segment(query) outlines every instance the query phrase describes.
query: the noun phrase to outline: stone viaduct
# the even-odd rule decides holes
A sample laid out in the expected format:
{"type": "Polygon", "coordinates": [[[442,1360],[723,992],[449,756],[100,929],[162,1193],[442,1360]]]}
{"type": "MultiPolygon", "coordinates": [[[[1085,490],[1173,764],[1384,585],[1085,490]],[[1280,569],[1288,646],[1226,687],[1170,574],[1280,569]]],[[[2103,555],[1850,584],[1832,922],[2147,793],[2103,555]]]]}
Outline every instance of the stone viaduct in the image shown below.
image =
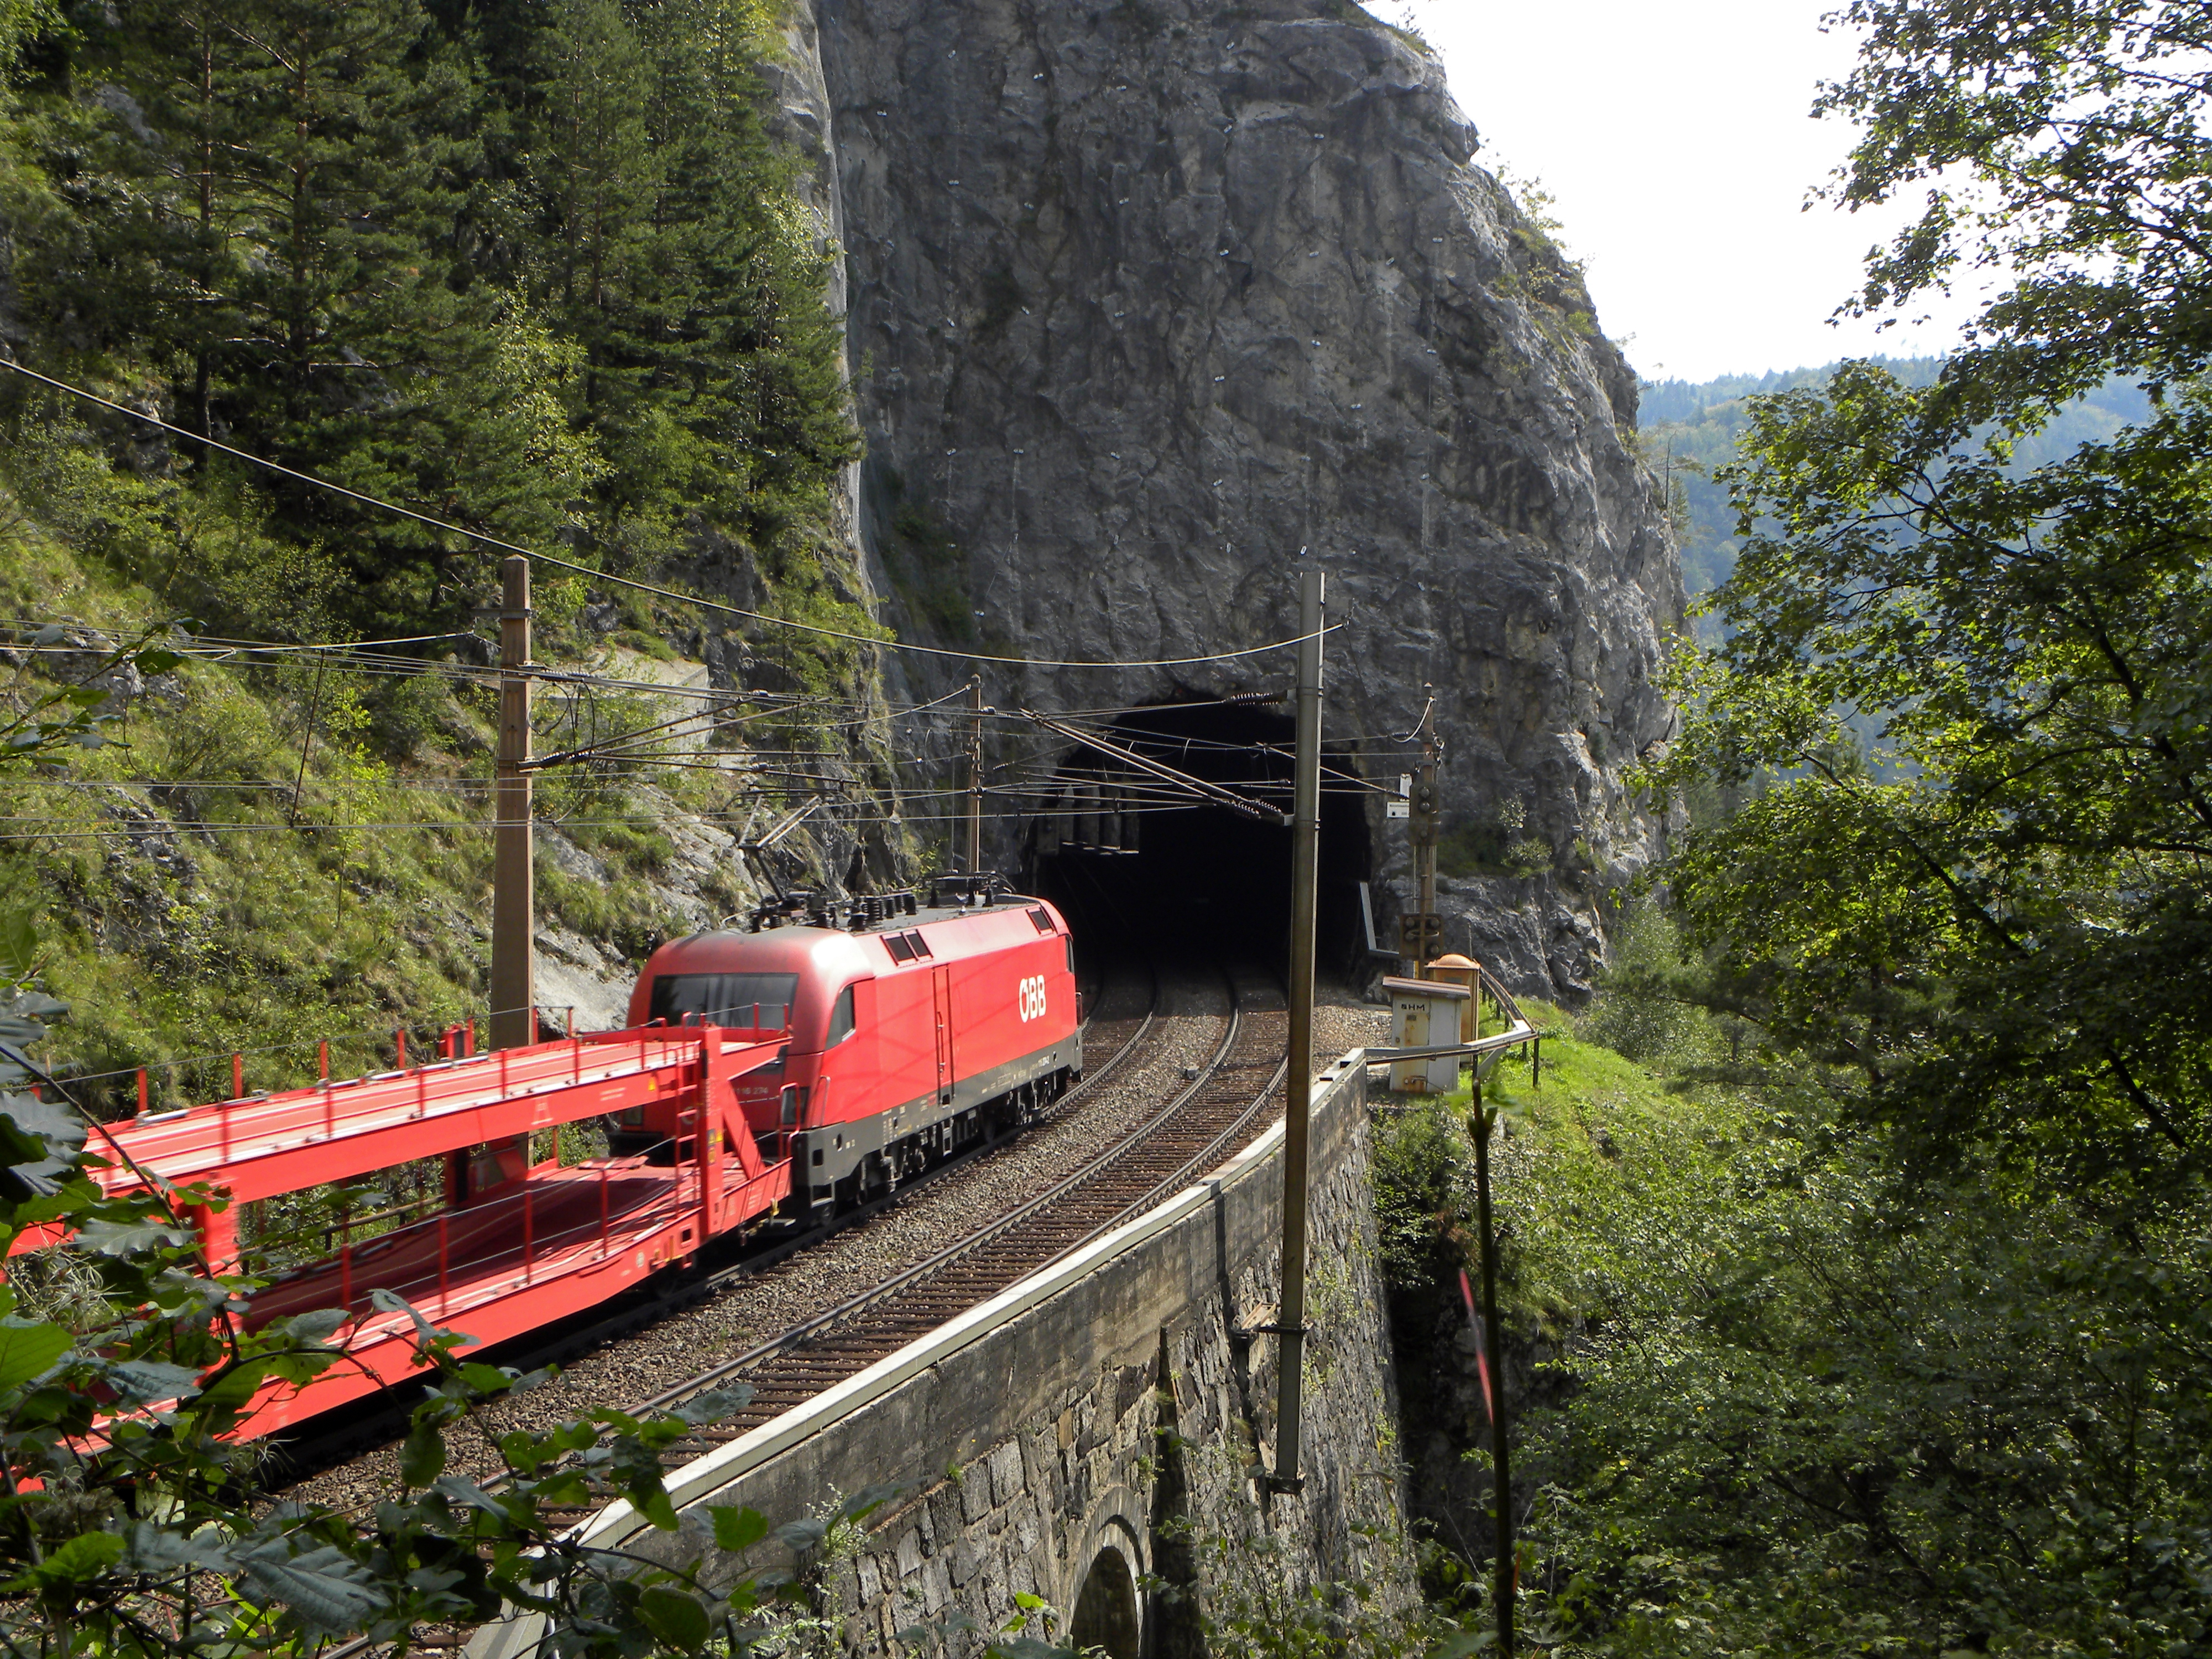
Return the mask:
{"type": "MultiPolygon", "coordinates": [[[[1198,1609],[1222,1617],[1346,1583],[1370,1585],[1387,1606],[1415,1594],[1403,1509],[1395,1388],[1372,1207],[1364,1054],[1332,1065],[1315,1084],[1304,1487],[1297,1496],[1267,1495],[1261,1481],[1273,1457],[1276,1339],[1255,1328],[1273,1322],[1277,1291],[1282,1139],[1280,1122],[1217,1172],[1156,1209],[805,1405],[675,1473],[669,1483],[686,1523],[678,1534],[656,1533],[623,1504],[589,1523],[592,1541],[650,1554],[708,1556],[711,1576],[796,1565],[811,1583],[827,1652],[973,1655],[1000,1637],[1025,1592],[1056,1609],[1054,1639],[1099,1646],[1115,1659],[1178,1659],[1201,1652],[1198,1609]],[[741,1503],[778,1522],[820,1514],[840,1496],[887,1485],[900,1495],[799,1560],[772,1539],[738,1560],[714,1555],[703,1507],[741,1503]]],[[[519,1620],[479,1636],[472,1659],[503,1659],[526,1650],[537,1632],[519,1620]]]]}

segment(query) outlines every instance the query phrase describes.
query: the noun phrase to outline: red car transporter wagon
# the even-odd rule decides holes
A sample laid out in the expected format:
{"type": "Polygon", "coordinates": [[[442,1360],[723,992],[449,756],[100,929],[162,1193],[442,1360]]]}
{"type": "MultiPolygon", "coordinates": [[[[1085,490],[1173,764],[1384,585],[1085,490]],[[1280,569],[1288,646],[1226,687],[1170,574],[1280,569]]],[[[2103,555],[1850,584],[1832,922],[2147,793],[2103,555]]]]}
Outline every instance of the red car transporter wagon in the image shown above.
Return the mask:
{"type": "MultiPolygon", "coordinates": [[[[246,1318],[253,1326],[315,1309],[343,1310],[349,1359],[299,1390],[271,1382],[254,1402],[244,1434],[264,1434],[364,1399],[416,1374],[413,1318],[392,1296],[485,1346],[524,1337],[694,1261],[708,1240],[781,1218],[803,1223],[877,1193],[997,1130],[1018,1127],[1066,1089],[1081,1068],[1071,940],[1054,909],[975,878],[940,881],[924,907],[911,894],[828,903],[796,899],[755,914],[750,932],[702,933],[656,951],[632,995],[629,1027],[476,1055],[453,1036],[435,1063],[260,1095],[151,1114],[102,1129],[100,1182],[111,1193],[196,1184],[220,1200],[191,1212],[213,1268],[276,1275],[252,1296],[246,1318]],[[442,1188],[405,1204],[379,1194],[279,1249],[264,1224],[241,1240],[240,1210],[301,1191],[335,1191],[422,1159],[443,1161],[442,1188]],[[562,1164],[553,1130],[594,1120],[609,1127],[610,1156],[562,1164]]],[[[10,1253],[61,1241],[49,1227],[11,1240],[10,1253]]]]}

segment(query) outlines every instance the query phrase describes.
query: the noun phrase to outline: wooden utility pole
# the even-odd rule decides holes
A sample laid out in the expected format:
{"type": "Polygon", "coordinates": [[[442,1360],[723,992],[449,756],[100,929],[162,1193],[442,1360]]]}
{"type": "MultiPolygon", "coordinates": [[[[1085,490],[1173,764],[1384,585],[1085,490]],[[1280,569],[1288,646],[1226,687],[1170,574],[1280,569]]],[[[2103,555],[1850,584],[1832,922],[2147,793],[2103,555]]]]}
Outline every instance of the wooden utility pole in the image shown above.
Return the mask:
{"type": "Polygon", "coordinates": [[[1320,766],[1320,742],[1325,576],[1316,567],[1301,572],[1292,836],[1292,881],[1289,972],[1289,1028],[1284,1161],[1281,1295],[1275,1329],[1279,1340],[1279,1380],[1275,1470],[1269,1484],[1273,1491],[1296,1492],[1303,1485],[1299,1474],[1306,1267],[1309,1126],[1312,1073],[1320,766]]]}
{"type": "Polygon", "coordinates": [[[532,682],[528,672],[532,647],[530,574],[527,558],[516,554],[503,560],[501,629],[501,719],[495,782],[495,839],[489,1041],[494,1048],[518,1047],[535,1042],[534,982],[534,844],[532,775],[529,771],[532,682]]]}
{"type": "Polygon", "coordinates": [[[1512,1659],[1517,1575],[1515,1556],[1509,1445],[1504,1403],[1502,1344],[1496,1287],[1496,1243],[1491,1202],[1490,1148],[1495,1115],[1482,1106],[1482,1073],[1478,1061],[1473,1085],[1472,1128],[1476,1146],[1478,1214],[1480,1239],[1484,1314],[1484,1340],[1490,1392],[1489,1408],[1493,1467],[1494,1525],[1496,1548],[1493,1583],[1493,1601],[1499,1659],[1512,1659]]]}
{"type": "Polygon", "coordinates": [[[1419,915],[1424,918],[1421,944],[1415,966],[1416,975],[1425,972],[1428,963],[1442,953],[1441,928],[1436,908],[1436,881],[1441,819],[1441,802],[1438,776],[1439,747],[1435,733],[1432,702],[1424,738],[1424,759],[1416,772],[1413,807],[1411,816],[1418,864],[1419,915]]]}
{"type": "Polygon", "coordinates": [[[967,841],[968,866],[970,875],[980,875],[982,869],[981,847],[983,788],[982,782],[983,694],[981,677],[972,677],[969,688],[971,720],[969,735],[967,841]]]}

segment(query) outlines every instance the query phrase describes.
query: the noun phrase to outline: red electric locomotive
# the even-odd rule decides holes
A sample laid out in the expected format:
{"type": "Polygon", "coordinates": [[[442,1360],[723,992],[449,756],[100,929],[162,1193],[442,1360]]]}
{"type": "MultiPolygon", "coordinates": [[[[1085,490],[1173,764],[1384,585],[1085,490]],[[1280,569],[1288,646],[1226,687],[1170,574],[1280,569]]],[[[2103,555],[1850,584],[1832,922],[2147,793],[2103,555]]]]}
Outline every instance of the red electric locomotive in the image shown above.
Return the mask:
{"type": "MultiPolygon", "coordinates": [[[[878,1194],[988,1133],[1018,1126],[1064,1091],[1082,1071],[1072,943],[1064,919],[1045,901],[1006,893],[987,882],[951,878],[936,884],[924,905],[909,895],[825,907],[800,900],[755,913],[751,931],[704,932],[661,945],[647,963],[629,1006],[629,1026],[715,1024],[738,1038],[784,1036],[780,1060],[738,1080],[738,1098],[764,1158],[792,1158],[790,1212],[800,1218],[878,1194]]],[[[617,1151],[676,1145],[677,1126],[656,1103],[623,1112],[615,1130],[617,1151]]]]}

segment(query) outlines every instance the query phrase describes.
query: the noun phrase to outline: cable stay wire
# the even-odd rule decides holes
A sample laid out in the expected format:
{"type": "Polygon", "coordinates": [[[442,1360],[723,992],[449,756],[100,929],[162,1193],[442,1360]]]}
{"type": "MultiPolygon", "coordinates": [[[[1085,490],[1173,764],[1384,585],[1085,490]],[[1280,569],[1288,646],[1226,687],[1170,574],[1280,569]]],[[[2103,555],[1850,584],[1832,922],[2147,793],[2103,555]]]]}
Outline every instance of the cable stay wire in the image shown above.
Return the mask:
{"type": "MultiPolygon", "coordinates": [[[[726,722],[815,715],[823,709],[850,712],[854,718],[841,720],[809,718],[809,729],[818,731],[844,730],[933,713],[963,690],[919,704],[872,703],[823,696],[754,690],[734,690],[670,682],[622,679],[543,665],[526,665],[520,672],[563,690],[611,691],[688,698],[709,706],[659,724],[671,726],[684,720],[715,719],[726,722]],[[741,715],[726,713],[731,705],[762,705],[741,715]]],[[[495,686],[501,677],[500,670],[424,663],[416,659],[389,658],[390,668],[322,659],[317,664],[345,672],[386,672],[445,678],[464,683],[495,686]]],[[[197,650],[185,644],[174,647],[180,654],[222,664],[241,653],[239,649],[197,650]]],[[[255,646],[253,651],[334,651],[347,648],[340,642],[329,645],[255,646]]],[[[78,648],[65,646],[24,647],[12,648],[52,655],[80,654],[78,648]]]]}
{"type": "MultiPolygon", "coordinates": [[[[466,630],[379,640],[292,642],[248,640],[199,633],[170,647],[185,655],[209,656],[219,660],[235,655],[351,652],[362,655],[362,664],[329,664],[331,668],[370,672],[369,664],[382,666],[385,672],[414,674],[450,668],[462,678],[496,677],[498,669],[470,665],[454,665],[394,653],[370,653],[366,647],[466,640],[490,647],[496,642],[477,632],[466,630]]],[[[1061,718],[1081,720],[1216,708],[1265,707],[1287,702],[1290,693],[1263,691],[1162,702],[1104,705],[1059,711],[1061,718]]],[[[883,706],[895,716],[935,709],[966,695],[966,686],[958,686],[940,696],[916,705],[886,702],[883,706]]],[[[56,618],[49,617],[0,617],[0,629],[35,630],[55,624],[56,618]]],[[[19,641],[9,649],[36,653],[80,654],[84,648],[63,643],[42,646],[19,641]]],[[[715,695],[736,700],[794,695],[741,689],[717,691],[715,695]]],[[[142,625],[111,621],[69,624],[100,631],[142,625]]],[[[874,706],[848,699],[830,699],[836,705],[861,711],[874,706]]],[[[672,690],[685,689],[659,682],[622,682],[672,690]]],[[[963,707],[950,712],[959,719],[969,718],[973,712],[963,707]]],[[[1360,733],[1342,741],[1384,737],[1381,733],[1360,733]]]]}
{"type": "MultiPolygon", "coordinates": [[[[1263,794],[1284,788],[1279,778],[1236,781],[1261,794],[1261,799],[1233,795],[1231,787],[1199,779],[1152,781],[1132,775],[1110,779],[1048,777],[1033,785],[1006,778],[983,785],[983,793],[998,799],[1046,802],[1024,810],[1021,816],[1035,819],[1085,817],[1103,811],[1143,813],[1226,808],[1275,823],[1281,814],[1267,805],[1263,794]],[[1071,785],[1103,785],[1109,792],[1091,805],[1072,799],[1071,785]]],[[[0,841],[135,839],[149,834],[207,836],[288,832],[324,834],[483,831],[498,826],[490,819],[397,819],[348,823],[332,819],[243,821],[156,817],[87,828],[85,817],[0,814],[0,841]]],[[[726,819],[805,793],[821,805],[849,810],[872,801],[862,779],[835,778],[786,768],[714,769],[751,785],[771,784],[714,808],[684,808],[684,816],[706,827],[726,830],[726,819]]],[[[964,785],[906,789],[893,797],[888,809],[838,811],[839,822],[853,825],[964,821],[965,813],[926,814],[906,811],[906,803],[963,799],[970,793],[964,785]]],[[[581,828],[666,824],[665,811],[599,817],[539,814],[534,822],[581,828]]],[[[1360,780],[1345,779],[1349,787],[1324,786],[1323,793],[1361,798],[1378,792],[1360,780]]],[[[263,784],[259,787],[289,792],[289,785],[263,784]]]]}

